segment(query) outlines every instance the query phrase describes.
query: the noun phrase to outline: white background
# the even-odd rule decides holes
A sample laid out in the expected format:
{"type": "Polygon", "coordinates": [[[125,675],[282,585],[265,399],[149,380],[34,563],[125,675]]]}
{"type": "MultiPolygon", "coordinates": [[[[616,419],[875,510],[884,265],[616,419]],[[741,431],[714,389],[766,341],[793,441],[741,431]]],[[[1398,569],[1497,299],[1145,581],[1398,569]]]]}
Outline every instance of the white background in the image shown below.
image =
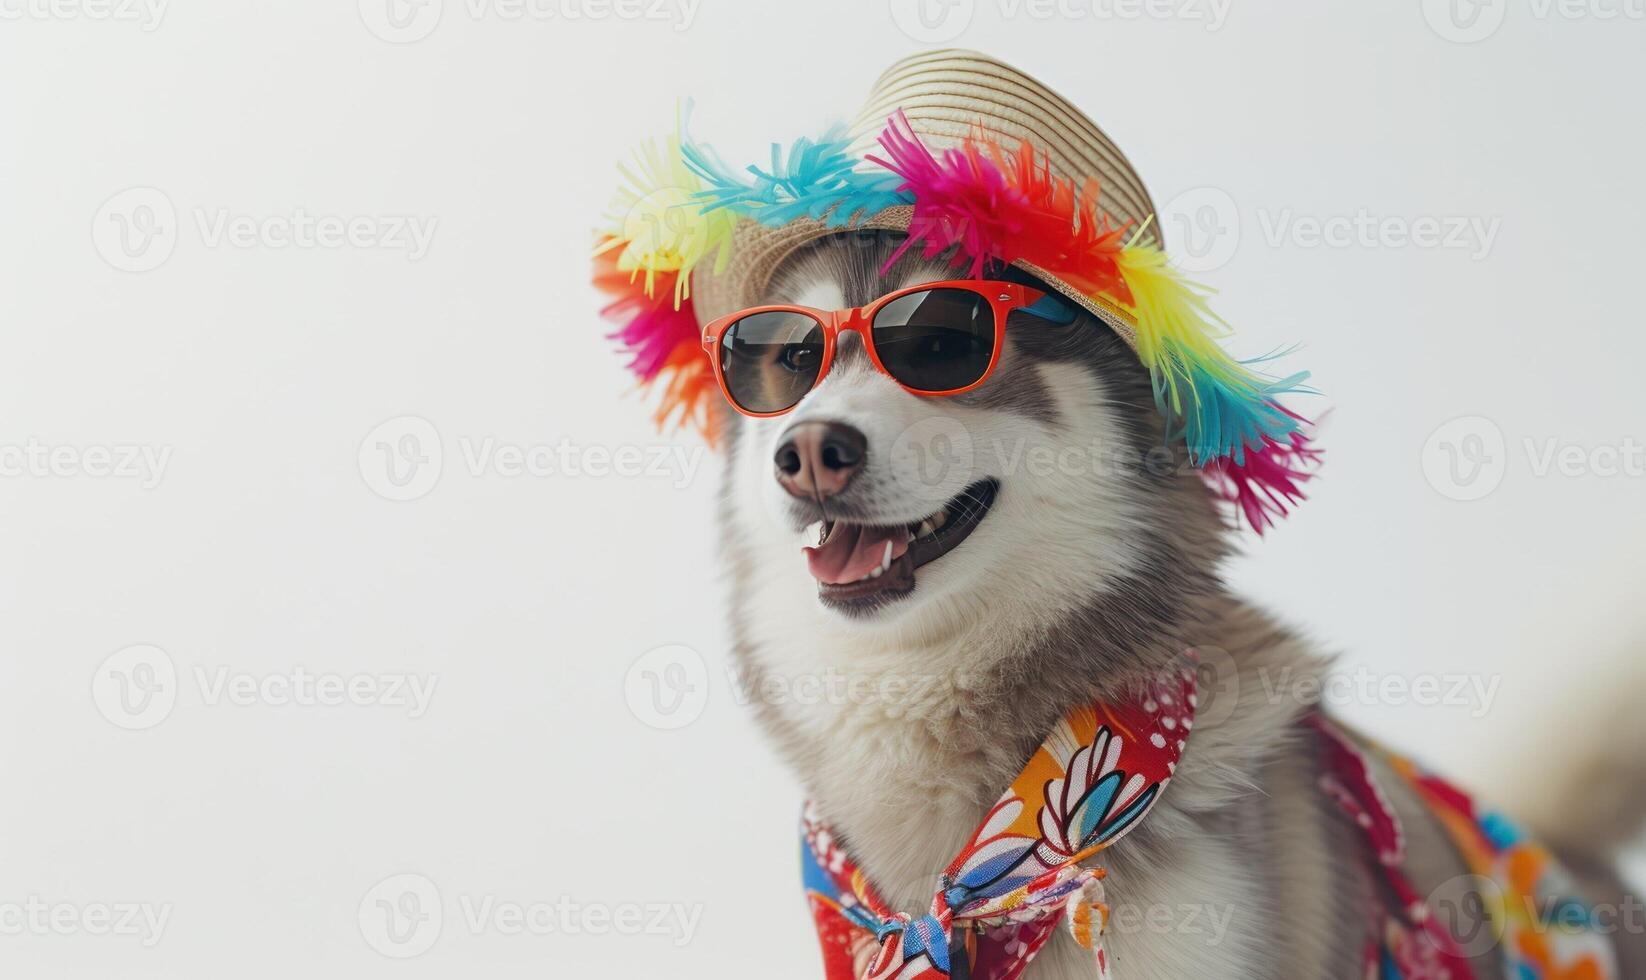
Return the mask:
{"type": "Polygon", "coordinates": [[[1307,505],[1231,569],[1236,585],[1374,676],[1462,675],[1500,680],[1493,702],[1427,706],[1354,698],[1344,713],[1476,785],[1513,770],[1531,737],[1559,732],[1539,706],[1639,683],[1619,665],[1646,642],[1639,605],[1646,526],[1640,297],[1646,198],[1640,193],[1642,4],[1432,3],[1163,2],[1145,9],[1073,0],[1058,12],[1014,0],[939,5],[929,30],[906,3],[781,4],[720,0],[633,9],[577,0],[514,19],[490,1],[428,0],[393,27],[385,4],[174,1],[153,13],[84,0],[1,0],[0,446],[68,447],[65,467],[15,468],[0,484],[0,904],[170,906],[161,941],[34,928],[0,935],[0,971],[11,977],[789,976],[814,955],[795,875],[797,791],[732,695],[712,554],[716,468],[706,457],[693,477],[508,476],[465,460],[484,446],[698,447],[656,436],[596,313],[586,254],[615,182],[613,163],[672,123],[677,97],[695,97],[694,133],[737,160],[849,116],[881,67],[931,41],[975,46],[1030,69],[1088,111],[1128,151],[1163,207],[1169,241],[1217,289],[1243,356],[1301,342],[1290,362],[1313,370],[1329,462],[1307,505]],[[488,901],[604,907],[682,903],[701,916],[692,935],[517,935],[467,921],[488,901]],[[426,713],[395,705],[209,701],[213,677],[288,678],[297,670],[343,678],[438,677],[426,713]],[[220,218],[266,221],[301,212],[388,232],[393,215],[434,224],[425,255],[389,241],[278,246],[275,230],[238,243],[208,234],[220,218]],[[637,657],[670,643],[701,655],[701,715],[675,731],[650,726],[637,657]],[[385,957],[374,885],[404,873],[432,882],[444,925],[412,959],[385,957]],[[1409,229],[1426,220],[1496,228],[1491,246],[1421,247],[1385,236],[1321,245],[1300,228],[1364,214],[1409,229]],[[418,433],[401,416],[427,420],[423,495],[396,503],[376,442],[418,433]],[[140,660],[177,675],[130,731],[108,686],[140,660]],[[1553,445],[1622,450],[1634,473],[1538,474],[1535,456],[1553,445]],[[100,447],[170,453],[158,480],[94,474],[100,447]],[[1490,457],[1469,486],[1447,482],[1443,441],[1490,457]]]}

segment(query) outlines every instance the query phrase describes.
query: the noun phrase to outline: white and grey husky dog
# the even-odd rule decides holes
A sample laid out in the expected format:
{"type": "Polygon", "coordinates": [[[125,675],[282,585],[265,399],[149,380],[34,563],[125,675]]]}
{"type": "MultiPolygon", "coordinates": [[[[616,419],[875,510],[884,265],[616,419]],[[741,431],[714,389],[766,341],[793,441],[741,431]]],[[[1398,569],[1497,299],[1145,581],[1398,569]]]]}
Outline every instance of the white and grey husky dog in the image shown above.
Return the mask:
{"type": "MultiPolygon", "coordinates": [[[[1118,911],[1106,942],[1122,976],[1150,978],[1358,977],[1368,928],[1362,841],[1317,786],[1319,761],[1299,722],[1311,705],[1255,696],[1262,673],[1319,674],[1324,660],[1286,628],[1233,596],[1219,576],[1232,531],[1194,470],[1161,451],[1166,439],[1145,368],[1113,331],[1086,314],[1063,326],[1013,313],[999,367],[983,387],[951,398],[916,397],[871,367],[856,335],[844,332],[832,371],[789,415],[758,420],[727,413],[728,448],[722,516],[736,658],[748,692],[784,690],[833,676],[851,696],[754,699],[761,721],[821,812],[890,903],[911,915],[926,912],[939,874],[1064,712],[1131,687],[1189,646],[1214,647],[1235,677],[1217,681],[1226,703],[1205,709],[1169,790],[1137,832],[1098,861],[1109,869],[1113,902],[1149,912],[1128,929],[1118,911]],[[908,546],[865,563],[850,542],[866,528],[892,528],[908,546]],[[829,486],[795,484],[803,461],[829,486]]],[[[800,250],[774,276],[764,301],[836,309],[863,305],[899,287],[955,277],[954,268],[910,254],[882,275],[897,235],[850,232],[800,250]]],[[[1409,833],[1409,877],[1425,893],[1466,872],[1436,823],[1391,774],[1383,778],[1409,833]]],[[[1572,812],[1556,843],[1578,839],[1598,846],[1562,855],[1596,888],[1616,889],[1598,847],[1629,834],[1637,805],[1627,815],[1572,812]]],[[[1091,978],[1091,956],[1061,930],[1027,971],[1031,980],[1091,978]]],[[[1503,976],[1495,950],[1481,951],[1478,975],[1503,976]]],[[[1646,977],[1646,965],[1635,959],[1623,975],[1646,977]]]]}

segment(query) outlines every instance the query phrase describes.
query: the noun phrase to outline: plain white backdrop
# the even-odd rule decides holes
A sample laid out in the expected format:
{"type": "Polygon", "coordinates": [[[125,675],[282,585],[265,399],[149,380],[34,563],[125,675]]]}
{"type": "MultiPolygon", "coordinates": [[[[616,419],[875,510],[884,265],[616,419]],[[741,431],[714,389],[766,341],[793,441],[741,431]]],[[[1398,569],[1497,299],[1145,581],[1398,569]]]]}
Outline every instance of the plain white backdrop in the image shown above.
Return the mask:
{"type": "Polygon", "coordinates": [[[796,885],[796,790],[734,697],[713,564],[716,463],[694,440],[658,437],[597,316],[587,259],[622,157],[671,125],[678,98],[695,98],[694,133],[736,160],[850,117],[874,76],[891,60],[932,43],[972,46],[1027,68],[1084,108],[1133,158],[1161,206],[1169,245],[1213,287],[1246,355],[1300,343],[1289,363],[1313,370],[1328,462],[1308,504],[1230,569],[1235,585],[1342,655],[1341,712],[1489,794],[1531,739],[1552,734],[1545,704],[1638,685],[1646,508],[1646,412],[1641,409],[1644,128],[1639,103],[1646,9],[1636,0],[1283,4],[1266,0],[996,0],[783,4],[736,0],[362,0],[357,3],[0,0],[0,270],[0,971],[25,977],[805,976],[813,941],[796,885]],[[1479,681],[1490,694],[1423,699],[1389,693],[1422,677],[1479,681]]]}

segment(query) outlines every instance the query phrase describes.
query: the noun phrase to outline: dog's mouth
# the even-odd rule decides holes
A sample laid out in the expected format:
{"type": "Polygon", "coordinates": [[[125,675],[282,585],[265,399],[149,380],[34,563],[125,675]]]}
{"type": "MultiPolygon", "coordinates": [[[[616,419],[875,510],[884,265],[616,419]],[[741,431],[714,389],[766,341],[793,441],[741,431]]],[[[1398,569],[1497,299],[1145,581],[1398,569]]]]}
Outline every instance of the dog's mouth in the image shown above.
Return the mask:
{"type": "Polygon", "coordinates": [[[987,513],[996,498],[999,482],[987,479],[971,485],[936,512],[917,522],[892,525],[872,525],[830,520],[812,526],[819,543],[804,549],[810,573],[818,580],[819,597],[826,603],[853,610],[872,608],[913,591],[916,570],[953,550],[972,533],[987,513]]]}

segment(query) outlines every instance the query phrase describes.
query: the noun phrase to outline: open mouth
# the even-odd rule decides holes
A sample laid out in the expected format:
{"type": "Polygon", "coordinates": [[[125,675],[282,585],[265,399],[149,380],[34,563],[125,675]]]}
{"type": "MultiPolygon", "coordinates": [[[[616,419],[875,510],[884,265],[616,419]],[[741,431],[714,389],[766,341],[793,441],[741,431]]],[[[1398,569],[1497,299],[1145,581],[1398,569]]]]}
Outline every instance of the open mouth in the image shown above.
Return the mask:
{"type": "Polygon", "coordinates": [[[916,570],[956,548],[978,526],[995,500],[999,484],[989,478],[968,487],[936,512],[914,523],[883,526],[838,521],[815,524],[818,544],[804,548],[810,572],[817,579],[820,600],[839,608],[856,611],[871,609],[909,593],[915,588],[916,570]]]}

